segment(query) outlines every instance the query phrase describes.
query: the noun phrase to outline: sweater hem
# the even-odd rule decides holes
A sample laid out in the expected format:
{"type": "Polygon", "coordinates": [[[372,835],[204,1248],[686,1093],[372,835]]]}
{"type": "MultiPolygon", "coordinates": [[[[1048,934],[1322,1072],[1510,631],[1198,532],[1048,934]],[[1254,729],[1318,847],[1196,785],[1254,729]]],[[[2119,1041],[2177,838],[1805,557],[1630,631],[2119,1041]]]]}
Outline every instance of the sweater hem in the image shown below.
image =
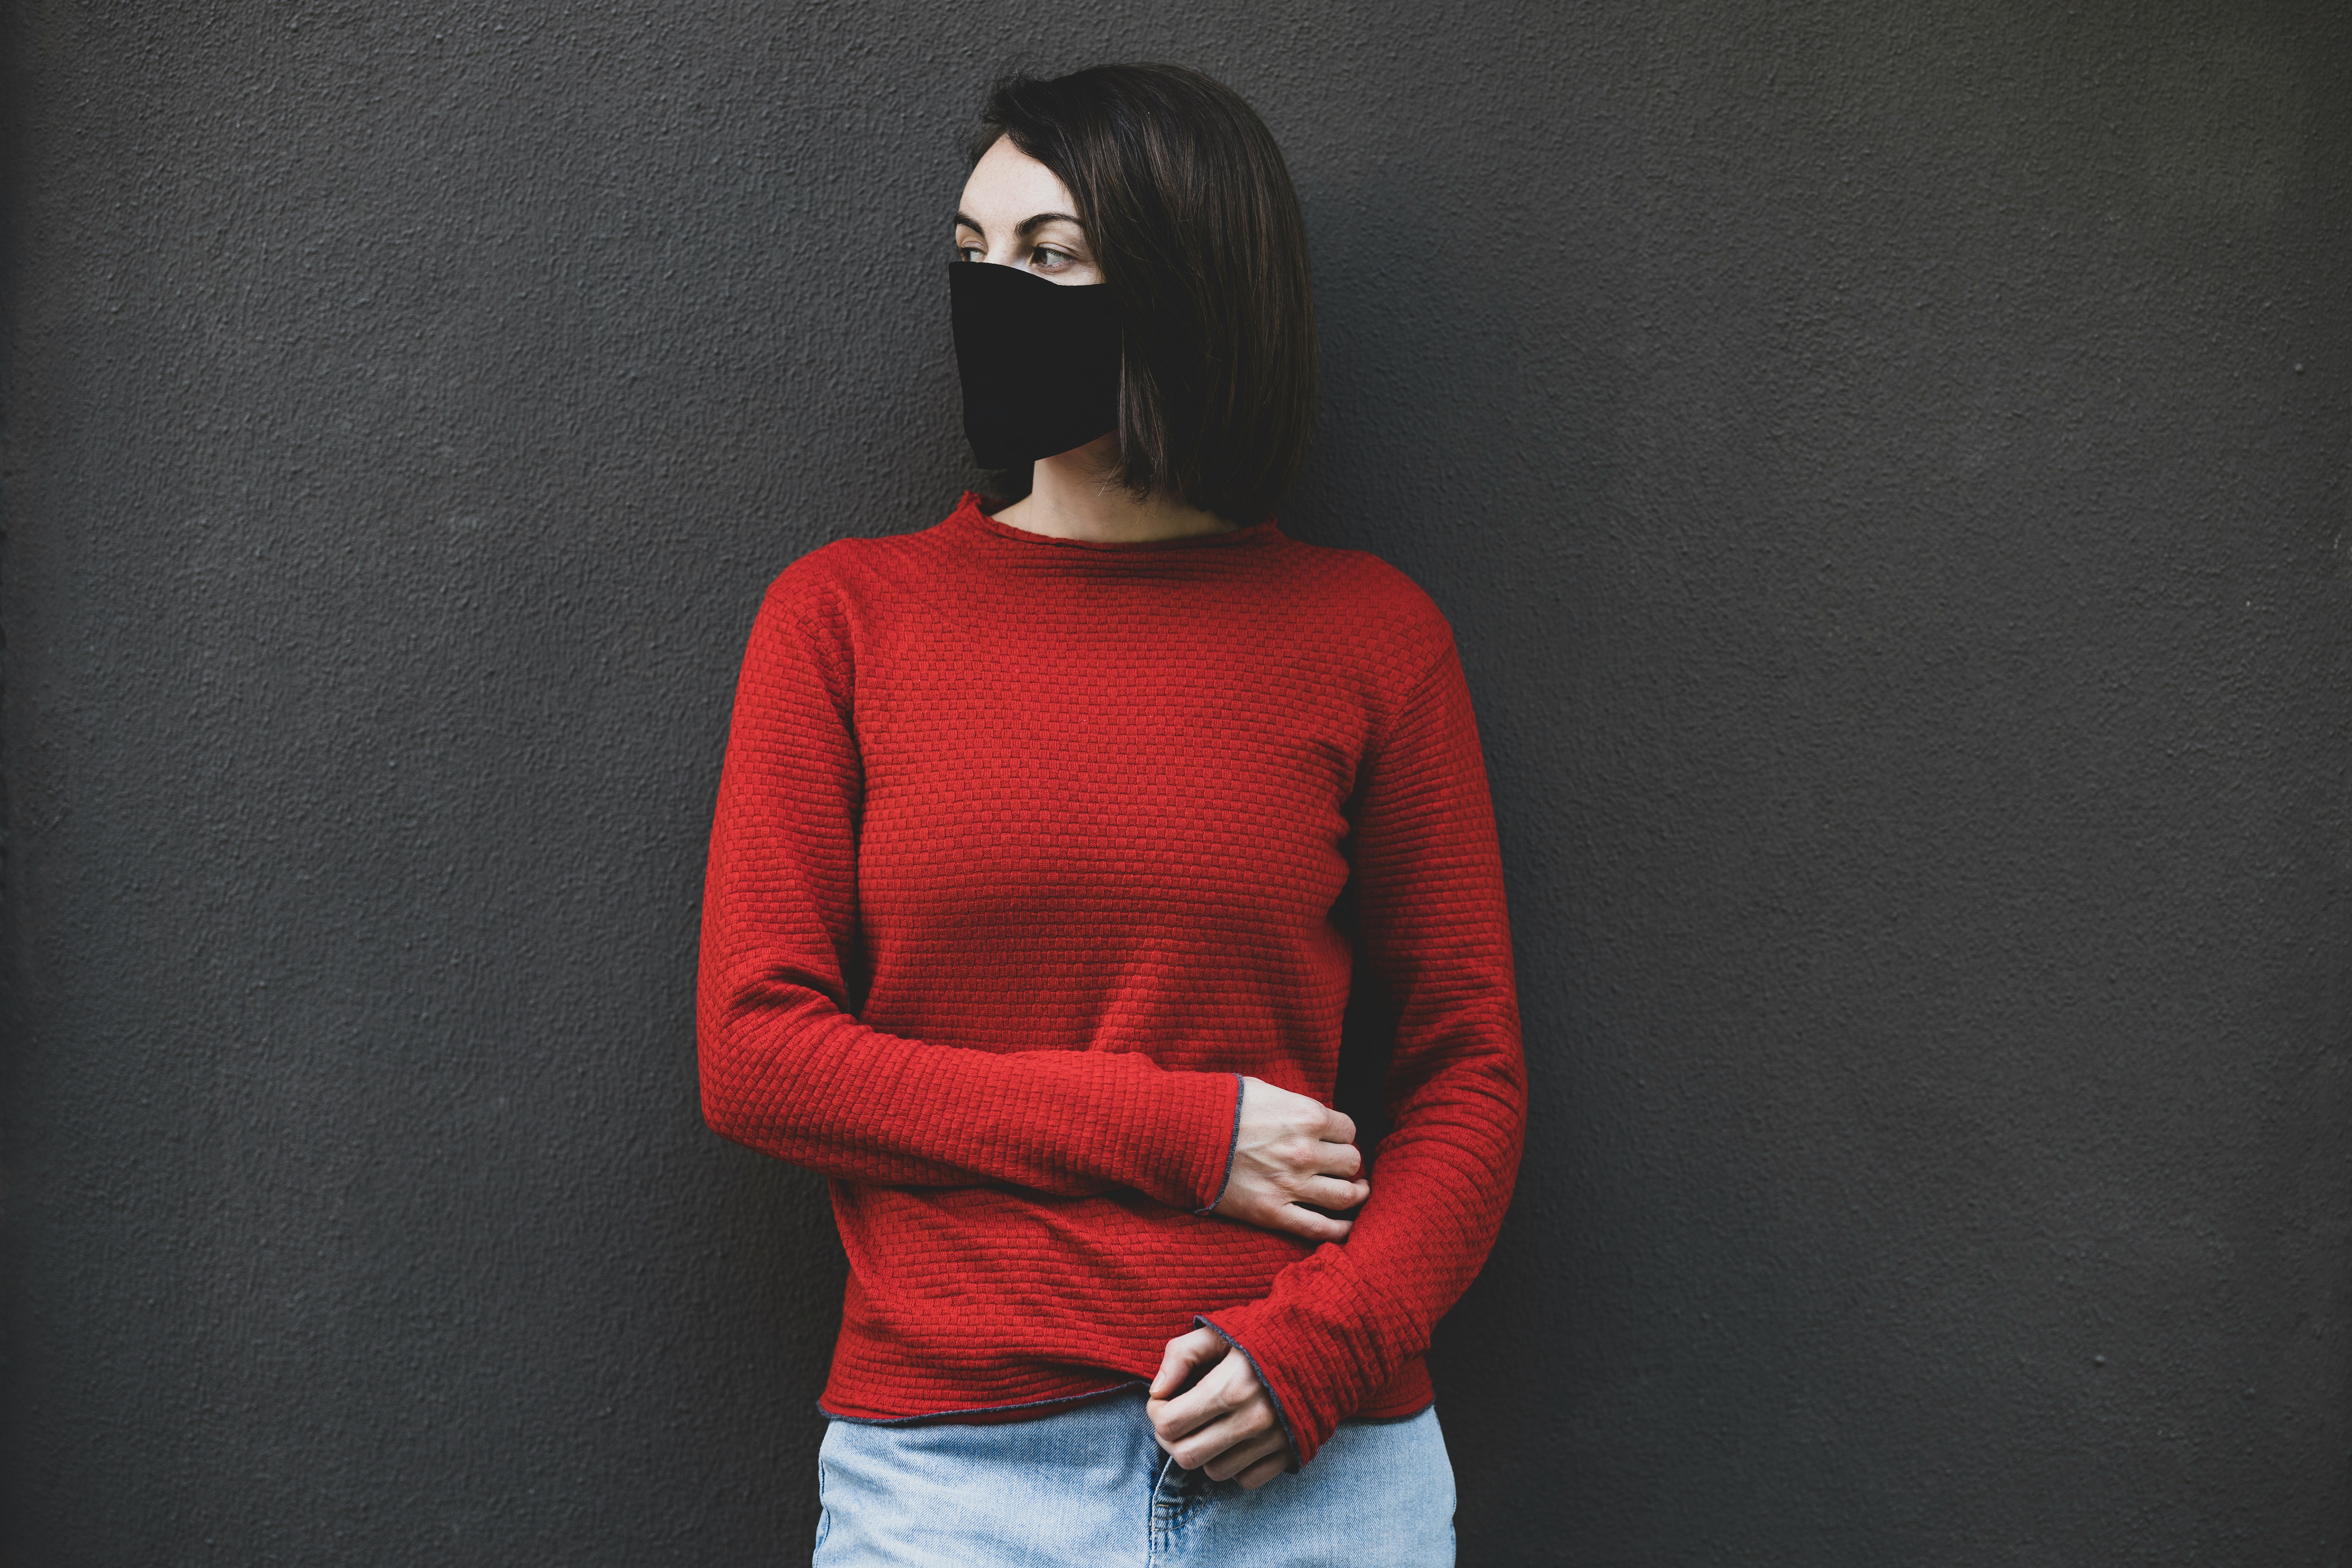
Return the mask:
{"type": "Polygon", "coordinates": [[[981,1407],[960,1408],[900,1416],[856,1415],[828,1409],[821,1399],[815,1402],[818,1411],[829,1419],[881,1426],[905,1426],[938,1422],[952,1422],[974,1416],[1009,1416],[1014,1412],[1034,1410],[1040,1415],[1050,1414],[1048,1407],[1084,1403],[1135,1388],[1149,1388],[1149,1380],[1138,1378],[1096,1389],[1026,1402],[981,1407]]]}
{"type": "Polygon", "coordinates": [[[1342,1426],[1352,1425],[1386,1425],[1415,1420],[1433,1407],[1433,1396],[1412,1410],[1400,1414],[1381,1415],[1353,1415],[1344,1418],[1339,1425],[1342,1426]]]}

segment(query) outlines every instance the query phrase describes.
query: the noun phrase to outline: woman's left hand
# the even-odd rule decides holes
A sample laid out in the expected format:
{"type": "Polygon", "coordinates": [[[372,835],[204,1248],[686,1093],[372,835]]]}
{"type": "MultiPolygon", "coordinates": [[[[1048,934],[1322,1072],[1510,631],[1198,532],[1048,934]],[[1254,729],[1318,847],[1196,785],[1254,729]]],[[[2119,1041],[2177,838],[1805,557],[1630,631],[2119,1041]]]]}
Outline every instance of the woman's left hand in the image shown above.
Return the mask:
{"type": "Polygon", "coordinates": [[[1236,1479],[1244,1489],[1255,1489],[1286,1471],[1294,1453],[1271,1399],[1250,1361],[1213,1329],[1202,1328],[1169,1342],[1161,1365],[1149,1390],[1147,1410],[1160,1446],[1187,1470],[1205,1468],[1212,1479],[1236,1479]],[[1198,1381],[1184,1388],[1197,1372],[1198,1381]]]}

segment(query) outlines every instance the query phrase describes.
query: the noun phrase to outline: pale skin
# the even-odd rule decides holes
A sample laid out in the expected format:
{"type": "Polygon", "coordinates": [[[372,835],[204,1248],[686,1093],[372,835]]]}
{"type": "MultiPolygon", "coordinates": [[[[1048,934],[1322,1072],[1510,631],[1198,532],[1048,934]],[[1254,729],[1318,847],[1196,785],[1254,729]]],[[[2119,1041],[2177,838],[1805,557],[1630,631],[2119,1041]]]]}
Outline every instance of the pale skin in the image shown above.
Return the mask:
{"type": "MultiPolygon", "coordinates": [[[[1230,1178],[1214,1212],[1236,1221],[1321,1242],[1344,1240],[1353,1222],[1316,1210],[1353,1211],[1370,1195],[1352,1120],[1311,1098],[1244,1077],[1230,1178]]],[[[1184,1467],[1255,1489],[1285,1471],[1294,1454],[1270,1396],[1250,1362],[1213,1330],[1200,1329],[1169,1341],[1146,1405],[1160,1446],[1184,1467]]],[[[957,259],[1020,267],[1061,285],[1091,285],[1103,281],[1068,190],[1057,174],[1001,138],[972,169],[954,218],[957,259]]],[[[1117,458],[1117,436],[1108,434],[1083,447],[1035,461],[1031,495],[994,514],[1009,526],[1045,536],[1105,542],[1141,542],[1228,531],[1236,524],[1161,493],[1140,500],[1109,478],[1117,458]]]]}

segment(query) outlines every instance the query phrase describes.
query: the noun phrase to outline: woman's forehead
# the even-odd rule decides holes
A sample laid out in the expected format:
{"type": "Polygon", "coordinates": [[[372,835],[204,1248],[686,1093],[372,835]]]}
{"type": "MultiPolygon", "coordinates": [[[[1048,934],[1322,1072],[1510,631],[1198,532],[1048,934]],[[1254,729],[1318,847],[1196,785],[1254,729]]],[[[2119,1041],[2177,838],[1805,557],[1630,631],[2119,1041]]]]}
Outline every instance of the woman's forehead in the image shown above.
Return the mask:
{"type": "Polygon", "coordinates": [[[1071,214],[1076,208],[1066,186],[1049,168],[1018,149],[1009,137],[1002,137],[983,156],[967,179],[960,204],[961,213],[986,226],[1018,224],[1040,213],[1071,214]]]}

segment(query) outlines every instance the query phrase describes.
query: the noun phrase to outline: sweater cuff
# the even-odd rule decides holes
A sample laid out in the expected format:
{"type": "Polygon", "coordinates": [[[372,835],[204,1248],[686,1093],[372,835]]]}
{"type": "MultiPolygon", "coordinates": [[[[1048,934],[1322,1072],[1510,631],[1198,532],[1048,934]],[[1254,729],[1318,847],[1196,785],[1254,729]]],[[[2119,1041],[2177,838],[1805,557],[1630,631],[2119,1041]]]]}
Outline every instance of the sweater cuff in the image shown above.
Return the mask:
{"type": "Polygon", "coordinates": [[[1237,1152],[1239,1125],[1245,1089],[1242,1074],[1233,1074],[1234,1089],[1231,1121],[1226,1137],[1222,1173],[1216,1179],[1207,1202],[1192,1211],[1196,1215],[1207,1215],[1213,1212],[1230,1184],[1234,1162],[1237,1152]]]}
{"type": "Polygon", "coordinates": [[[1386,1386],[1412,1352],[1381,1331],[1381,1316],[1364,1302],[1335,1318],[1328,1310],[1284,1295],[1279,1287],[1273,1296],[1197,1317],[1194,1321],[1211,1327],[1248,1357],[1276,1405],[1300,1467],[1308,1462],[1342,1421],[1356,1413],[1370,1396],[1386,1386]]]}
{"type": "MultiPolygon", "coordinates": [[[[1291,1442],[1293,1457],[1285,1468],[1286,1473],[1298,1473],[1312,1450],[1303,1440],[1278,1390],[1264,1367],[1244,1345],[1209,1316],[1197,1314],[1192,1321],[1195,1327],[1207,1327],[1220,1335],[1236,1352],[1248,1360],[1274,1405],[1277,1419],[1291,1442]]],[[[1321,1438],[1313,1446],[1319,1448],[1321,1438]]]]}
{"type": "Polygon", "coordinates": [[[1220,1202],[1230,1175],[1236,1145],[1241,1097],[1241,1078],[1234,1073],[1167,1072],[1153,1102],[1145,1108],[1145,1124],[1133,1130],[1138,1148],[1158,1150],[1153,1186],[1144,1188],[1148,1196],[1195,1214],[1207,1214],[1220,1202]]]}

